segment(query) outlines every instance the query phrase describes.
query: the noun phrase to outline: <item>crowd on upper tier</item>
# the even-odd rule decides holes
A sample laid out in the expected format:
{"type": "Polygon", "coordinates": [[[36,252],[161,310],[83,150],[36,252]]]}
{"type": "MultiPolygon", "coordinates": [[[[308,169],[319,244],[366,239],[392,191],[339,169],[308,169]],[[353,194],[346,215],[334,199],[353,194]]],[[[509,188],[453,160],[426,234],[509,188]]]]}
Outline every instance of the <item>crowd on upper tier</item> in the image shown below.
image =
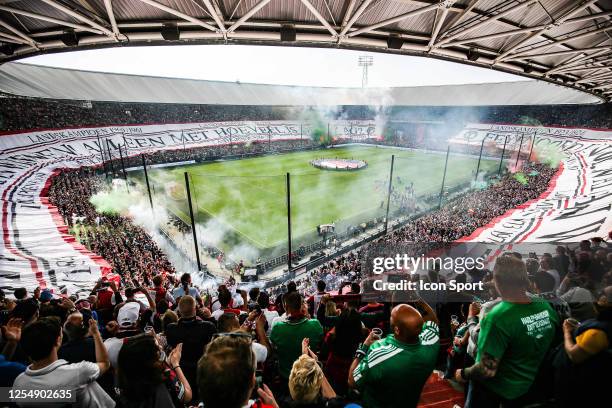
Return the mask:
{"type": "MultiPolygon", "coordinates": [[[[224,105],[203,105],[132,103],[58,100],[18,97],[0,93],[0,131],[6,131],[93,126],[128,125],[154,123],[185,123],[254,120],[262,121],[295,119],[302,112],[306,117],[319,107],[224,105]]],[[[430,138],[444,130],[440,136],[447,139],[468,123],[504,123],[597,128],[612,128],[612,104],[608,104],[576,105],[474,106],[467,107],[439,106],[395,106],[382,108],[366,106],[339,106],[334,109],[326,109],[325,121],[340,118],[348,120],[371,120],[381,115],[388,120],[400,123],[412,123],[419,127],[432,130],[430,138]]]]}

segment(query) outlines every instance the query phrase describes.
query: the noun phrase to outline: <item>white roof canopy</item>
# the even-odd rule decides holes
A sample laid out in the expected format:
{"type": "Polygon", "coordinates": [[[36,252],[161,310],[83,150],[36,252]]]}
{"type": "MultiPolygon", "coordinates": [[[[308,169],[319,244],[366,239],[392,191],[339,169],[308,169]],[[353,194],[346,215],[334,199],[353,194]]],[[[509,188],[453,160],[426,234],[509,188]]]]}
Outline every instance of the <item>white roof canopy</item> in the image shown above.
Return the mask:
{"type": "Polygon", "coordinates": [[[383,88],[338,88],[273,85],[167,78],[83,71],[15,63],[7,63],[0,67],[0,91],[12,94],[43,98],[125,102],[246,105],[308,105],[349,105],[464,106],[560,104],[597,103],[599,99],[589,94],[542,81],[527,81],[460,85],[383,88]]]}

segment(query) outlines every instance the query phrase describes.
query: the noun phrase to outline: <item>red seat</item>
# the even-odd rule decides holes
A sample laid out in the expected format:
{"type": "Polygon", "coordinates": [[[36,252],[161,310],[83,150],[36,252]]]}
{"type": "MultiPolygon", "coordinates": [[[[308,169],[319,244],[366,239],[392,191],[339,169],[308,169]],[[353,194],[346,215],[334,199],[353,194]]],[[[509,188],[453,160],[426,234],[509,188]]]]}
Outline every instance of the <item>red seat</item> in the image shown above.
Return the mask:
{"type": "Polygon", "coordinates": [[[464,406],[464,395],[463,391],[457,390],[446,380],[442,379],[434,372],[425,383],[418,406],[420,408],[453,408],[455,405],[464,406]]]}

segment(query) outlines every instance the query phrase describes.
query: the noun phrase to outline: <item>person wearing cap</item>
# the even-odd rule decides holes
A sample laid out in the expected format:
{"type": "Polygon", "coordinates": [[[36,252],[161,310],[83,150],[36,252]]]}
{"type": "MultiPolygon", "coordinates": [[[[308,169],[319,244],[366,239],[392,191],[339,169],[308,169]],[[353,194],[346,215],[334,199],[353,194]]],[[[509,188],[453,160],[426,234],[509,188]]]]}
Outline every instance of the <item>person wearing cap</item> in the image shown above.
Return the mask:
{"type": "Polygon", "coordinates": [[[142,333],[138,325],[140,314],[139,315],[140,304],[136,302],[128,302],[121,306],[117,315],[118,332],[116,336],[105,340],[104,344],[108,351],[110,363],[113,368],[117,368],[118,356],[125,339],[136,335],[142,333]]]}
{"type": "Polygon", "coordinates": [[[125,301],[114,307],[118,310],[125,304],[132,302],[139,304],[139,312],[141,315],[150,310],[154,313],[156,310],[156,305],[151,295],[148,290],[142,287],[135,287],[131,288],[126,288],[125,293],[125,301]],[[136,298],[136,294],[141,292],[147,301],[148,305],[144,303],[140,300],[136,298]]]}
{"type": "MultiPolygon", "coordinates": [[[[38,296],[38,298],[39,302],[42,303],[50,302],[53,298],[53,294],[51,290],[49,289],[43,289],[38,296]]],[[[35,296],[34,296],[35,300],[37,297],[35,296]]]]}
{"type": "Polygon", "coordinates": [[[563,347],[556,353],[553,365],[555,369],[555,398],[560,407],[589,406],[596,406],[609,399],[609,378],[612,367],[612,285],[604,289],[601,297],[595,304],[597,316],[579,323],[572,319],[566,319],[563,323],[563,332],[564,336],[563,347]]]}

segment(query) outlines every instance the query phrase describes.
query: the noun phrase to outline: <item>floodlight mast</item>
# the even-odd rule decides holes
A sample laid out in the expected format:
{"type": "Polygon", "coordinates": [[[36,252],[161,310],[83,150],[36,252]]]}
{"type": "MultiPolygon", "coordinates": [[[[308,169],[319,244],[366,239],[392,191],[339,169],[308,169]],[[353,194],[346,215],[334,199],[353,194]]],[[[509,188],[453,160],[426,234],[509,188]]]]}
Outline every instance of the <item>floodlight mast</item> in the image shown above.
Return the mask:
{"type": "Polygon", "coordinates": [[[362,67],[362,88],[366,88],[368,84],[368,67],[372,66],[373,64],[373,56],[367,55],[362,55],[358,57],[358,65],[362,67]]]}

